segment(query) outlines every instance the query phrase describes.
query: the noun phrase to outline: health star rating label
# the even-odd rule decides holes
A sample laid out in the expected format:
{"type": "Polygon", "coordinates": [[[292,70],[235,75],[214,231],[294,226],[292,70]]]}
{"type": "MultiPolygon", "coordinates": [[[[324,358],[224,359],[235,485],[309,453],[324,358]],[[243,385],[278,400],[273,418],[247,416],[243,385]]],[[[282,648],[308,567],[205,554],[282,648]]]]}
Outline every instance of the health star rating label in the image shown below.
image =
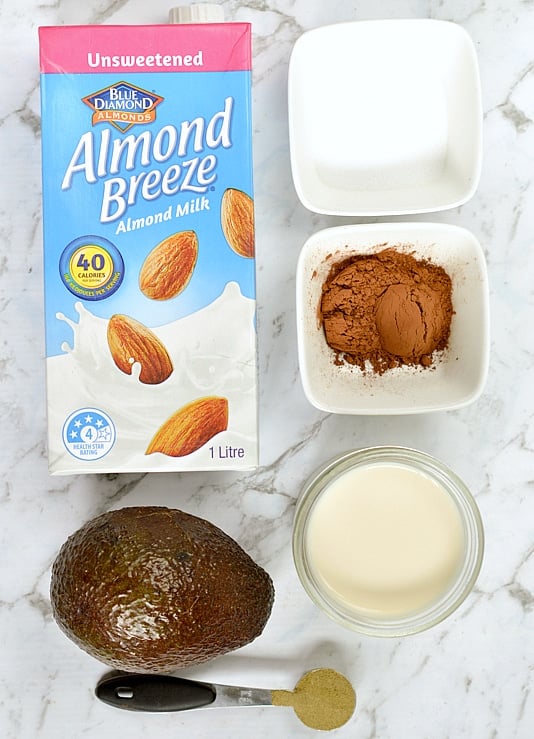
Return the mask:
{"type": "Polygon", "coordinates": [[[70,454],[78,459],[89,461],[101,459],[112,449],[116,436],[114,424],[108,415],[102,411],[92,408],[85,408],[74,411],[65,421],[62,434],[65,447],[70,454]]]}

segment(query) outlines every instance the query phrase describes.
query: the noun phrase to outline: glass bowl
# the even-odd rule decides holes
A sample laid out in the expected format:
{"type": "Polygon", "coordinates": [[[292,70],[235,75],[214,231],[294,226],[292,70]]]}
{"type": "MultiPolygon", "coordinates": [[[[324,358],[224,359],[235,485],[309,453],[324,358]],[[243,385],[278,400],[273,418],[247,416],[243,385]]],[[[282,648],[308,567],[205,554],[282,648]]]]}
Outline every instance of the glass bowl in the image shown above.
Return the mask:
{"type": "Polygon", "coordinates": [[[346,628],[373,636],[398,637],[423,631],[441,622],[458,608],[472,590],[482,564],[484,545],[483,525],[476,502],[464,483],[440,461],[425,453],[404,447],[382,446],[347,452],[330,461],[308,480],[297,502],[293,533],[293,554],[297,572],[303,586],[312,600],[326,615],[346,628]],[[368,483],[359,487],[349,480],[358,476],[368,483]],[[360,500],[360,509],[350,507],[356,499],[360,500]],[[331,536],[325,546],[324,532],[331,536]],[[340,530],[331,527],[333,520],[340,530]],[[414,572],[403,568],[415,567],[414,572]]]}

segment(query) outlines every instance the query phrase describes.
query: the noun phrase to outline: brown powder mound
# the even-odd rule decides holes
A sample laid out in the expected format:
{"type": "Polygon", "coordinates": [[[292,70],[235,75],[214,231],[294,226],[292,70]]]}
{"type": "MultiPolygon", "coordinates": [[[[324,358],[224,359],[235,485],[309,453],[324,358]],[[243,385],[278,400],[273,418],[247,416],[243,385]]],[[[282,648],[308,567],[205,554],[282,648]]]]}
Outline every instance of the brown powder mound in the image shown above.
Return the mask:
{"type": "Polygon", "coordinates": [[[375,372],[382,373],[388,369],[402,365],[419,365],[428,368],[432,363],[432,354],[447,347],[453,310],[451,297],[452,287],[450,278],[443,268],[392,248],[387,248],[375,254],[354,256],[335,264],[323,286],[320,313],[327,343],[337,354],[337,361],[346,361],[363,369],[368,361],[375,372]]]}

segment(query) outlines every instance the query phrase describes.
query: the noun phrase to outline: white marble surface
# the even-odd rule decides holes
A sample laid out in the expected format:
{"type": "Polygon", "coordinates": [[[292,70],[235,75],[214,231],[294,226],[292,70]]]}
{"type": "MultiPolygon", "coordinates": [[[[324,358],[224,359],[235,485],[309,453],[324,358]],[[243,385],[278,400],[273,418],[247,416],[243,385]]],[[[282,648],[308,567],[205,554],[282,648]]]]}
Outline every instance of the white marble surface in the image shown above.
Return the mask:
{"type": "Polygon", "coordinates": [[[524,0],[331,0],[325,3],[302,0],[223,1],[227,18],[254,23],[254,110],[261,399],[261,467],[256,473],[117,475],[50,478],[46,464],[37,26],[70,23],[165,22],[169,4],[161,0],[87,0],[4,0],[0,6],[0,134],[2,174],[0,181],[0,388],[2,443],[0,502],[0,735],[6,739],[56,739],[130,737],[225,737],[229,739],[312,736],[288,709],[233,709],[176,715],[124,714],[96,702],[91,691],[106,669],[63,637],[51,616],[48,594],[50,566],[63,540],[90,517],[114,507],[142,504],[169,504],[209,518],[237,539],[272,575],[278,597],[264,634],[245,649],[190,672],[202,678],[268,687],[290,688],[305,670],[320,665],[338,668],[353,680],[360,701],[354,720],[332,735],[359,739],[529,739],[534,735],[534,437],[533,414],[534,320],[534,185],[534,58],[533,53],[534,3],[524,0]],[[296,261],[301,244],[315,229],[349,221],[310,214],[298,203],[291,180],[287,135],[286,74],[292,44],[303,31],[332,22],[379,17],[429,17],[457,21],[472,34],[479,56],[484,98],[484,164],[479,190],[466,206],[434,217],[470,228],[483,243],[491,281],[492,341],[490,376],[482,398],[462,411],[407,417],[347,417],[327,415],[310,406],[302,393],[297,362],[294,294],[296,261]],[[461,609],[440,626],[402,641],[359,637],[336,626],[314,608],[297,581],[289,551],[294,502],[304,480],[316,466],[341,450],[382,443],[412,445],[440,457],[463,477],[477,498],[487,531],[486,557],[476,589],[461,609]]]}

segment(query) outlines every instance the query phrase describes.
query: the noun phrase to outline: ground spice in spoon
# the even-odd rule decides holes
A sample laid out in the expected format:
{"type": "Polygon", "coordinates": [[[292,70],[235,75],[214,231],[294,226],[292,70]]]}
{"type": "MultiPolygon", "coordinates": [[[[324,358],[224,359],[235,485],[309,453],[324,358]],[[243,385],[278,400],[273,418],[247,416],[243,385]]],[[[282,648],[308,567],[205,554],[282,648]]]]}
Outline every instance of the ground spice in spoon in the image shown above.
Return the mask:
{"type": "Polygon", "coordinates": [[[311,670],[303,676],[297,684],[294,691],[276,690],[272,691],[272,704],[278,706],[292,706],[299,719],[308,727],[319,730],[333,730],[345,724],[351,717],[354,711],[356,703],[356,695],[351,683],[342,675],[335,670],[326,668],[311,670]]]}
{"type": "Polygon", "coordinates": [[[328,344],[336,353],[336,362],[357,365],[363,370],[370,366],[375,373],[381,374],[389,369],[404,365],[428,367],[433,363],[433,353],[447,348],[453,311],[451,278],[443,268],[426,260],[416,258],[411,254],[389,247],[373,254],[353,256],[339,262],[333,266],[323,286],[319,314],[328,344]]]}

